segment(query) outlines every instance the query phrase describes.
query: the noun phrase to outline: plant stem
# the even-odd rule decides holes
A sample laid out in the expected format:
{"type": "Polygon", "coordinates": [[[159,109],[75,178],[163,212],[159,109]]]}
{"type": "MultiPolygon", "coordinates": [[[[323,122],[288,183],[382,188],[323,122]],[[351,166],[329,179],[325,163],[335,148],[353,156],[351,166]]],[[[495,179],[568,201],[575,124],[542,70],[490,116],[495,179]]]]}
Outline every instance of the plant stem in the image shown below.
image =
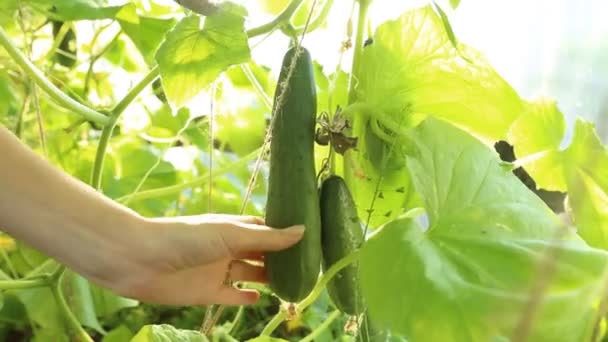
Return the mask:
{"type": "Polygon", "coordinates": [[[38,278],[29,280],[25,279],[17,280],[6,280],[0,281],[0,290],[8,290],[25,289],[41,287],[48,286],[49,284],[49,278],[38,278]]]}
{"type": "MultiPolygon", "coordinates": [[[[366,26],[366,19],[370,1],[364,0],[355,0],[359,5],[359,9],[357,25],[357,30],[354,47],[353,63],[351,70],[351,76],[349,81],[348,102],[349,107],[357,101],[357,88],[360,77],[360,65],[364,46],[363,45],[363,38],[366,26]]],[[[353,158],[352,154],[347,153],[343,159],[343,172],[346,183],[350,185],[353,181],[352,168],[353,158]]]]}
{"type": "Polygon", "coordinates": [[[308,335],[299,341],[302,342],[312,342],[324,331],[339,317],[340,317],[341,313],[339,310],[336,310],[330,314],[323,322],[308,335]]]}
{"type": "MultiPolygon", "coordinates": [[[[341,270],[349,265],[357,259],[359,255],[359,250],[356,250],[338,261],[324,273],[310,294],[299,303],[296,306],[296,312],[300,313],[315,301],[322,292],[322,291],[330,280],[341,270]]],[[[266,326],[263,330],[260,336],[270,336],[274,331],[287,317],[285,310],[280,310],[266,326]]]]}
{"type": "Polygon", "coordinates": [[[97,190],[101,190],[101,185],[104,161],[111,136],[120,116],[126,109],[145,88],[157,78],[159,74],[159,69],[157,65],[154,68],[150,70],[146,76],[128,92],[122,100],[112,110],[109,123],[103,127],[100,139],[96,153],[95,161],[91,178],[91,186],[97,190]]]}
{"type": "Polygon", "coordinates": [[[61,289],[62,279],[62,275],[51,284],[51,290],[54,296],[58,306],[59,311],[61,312],[64,317],[66,326],[68,330],[72,341],[83,342],[93,342],[92,338],[90,337],[82,327],[80,323],[71,310],[68,305],[61,289]]]}
{"type": "Polygon", "coordinates": [[[271,21],[267,23],[247,31],[248,38],[252,38],[267,33],[289,22],[291,18],[295,12],[299,7],[302,4],[303,0],[291,0],[288,6],[276,17],[271,21]]]}
{"type": "MultiPolygon", "coordinates": [[[[317,17],[313,19],[306,30],[307,32],[311,32],[317,29],[324,24],[331,9],[335,0],[326,0],[323,7],[317,17]]],[[[296,35],[301,35],[304,31],[304,26],[295,28],[296,35]]]]}
{"type": "Polygon", "coordinates": [[[0,26],[0,45],[4,47],[8,53],[15,61],[34,81],[44,91],[54,100],[65,108],[78,114],[88,120],[104,126],[110,122],[110,118],[72,99],[59,89],[45,77],[43,73],[17,48],[8,36],[6,32],[0,26]]]}
{"type": "Polygon", "coordinates": [[[242,305],[238,308],[237,314],[236,314],[234,320],[233,318],[231,329],[230,327],[229,335],[234,336],[237,331],[239,324],[241,320],[244,315],[244,306],[242,305]]]}
{"type": "Polygon", "coordinates": [[[364,36],[366,29],[367,15],[369,7],[369,1],[363,1],[359,0],[359,9],[357,26],[357,30],[354,47],[354,52],[350,83],[349,84],[349,92],[348,103],[351,104],[356,102],[356,89],[358,81],[360,77],[360,66],[364,45],[363,47],[364,36]]]}
{"type": "Polygon", "coordinates": [[[123,113],[124,111],[135,99],[148,85],[155,81],[159,74],[159,69],[158,65],[149,71],[147,75],[127,93],[123,99],[116,105],[112,111],[112,115],[117,117],[123,113]]]}
{"type": "MultiPolygon", "coordinates": [[[[209,174],[204,175],[196,178],[188,182],[171,186],[160,188],[134,193],[116,199],[116,201],[123,203],[127,200],[131,201],[136,200],[140,200],[150,198],[156,198],[175,194],[189,188],[196,187],[209,181],[209,174]]],[[[238,160],[226,166],[214,171],[214,175],[217,177],[229,172],[234,171],[234,169],[244,166],[250,161],[256,158],[261,151],[261,147],[238,160]]]]}

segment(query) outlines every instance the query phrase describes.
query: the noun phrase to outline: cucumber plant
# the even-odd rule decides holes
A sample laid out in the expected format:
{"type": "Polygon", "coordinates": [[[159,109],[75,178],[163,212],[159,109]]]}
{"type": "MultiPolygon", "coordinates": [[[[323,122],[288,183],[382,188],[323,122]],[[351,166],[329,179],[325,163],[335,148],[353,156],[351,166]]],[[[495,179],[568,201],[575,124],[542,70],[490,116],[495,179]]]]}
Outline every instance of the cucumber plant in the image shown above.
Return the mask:
{"type": "MultiPolygon", "coordinates": [[[[202,336],[197,330],[202,308],[157,308],[108,293],[9,236],[1,235],[0,290],[4,290],[0,329],[1,339],[101,341],[208,340],[270,341],[270,335],[284,340],[325,341],[601,341],[605,334],[608,227],[608,152],[592,122],[576,120],[569,144],[563,144],[568,122],[553,99],[523,99],[477,50],[460,40],[440,2],[407,10],[382,23],[372,22],[368,15],[377,2],[356,0],[349,4],[327,0],[259,1],[246,4],[178,1],[195,12],[184,11],[177,3],[43,0],[29,2],[5,0],[0,4],[0,121],[36,150],[44,140],[49,160],[111,198],[147,216],[181,215],[213,211],[266,216],[266,224],[280,229],[295,224],[306,224],[305,239],[290,249],[264,256],[269,284],[239,284],[262,292],[260,304],[245,308],[208,309],[211,317],[202,336]],[[328,46],[317,42],[328,37],[323,30],[342,20],[346,27],[346,40],[333,42],[342,55],[352,54],[352,65],[345,67],[341,56],[335,71],[330,73],[317,59],[328,46]],[[255,146],[243,146],[243,137],[215,133],[216,116],[231,112],[231,119],[216,120],[226,127],[243,125],[253,111],[266,113],[255,129],[255,146]],[[266,62],[257,51],[277,56],[268,40],[285,38],[293,43],[282,61],[266,62]],[[275,16],[256,27],[246,17],[260,8],[275,16]],[[493,147],[497,141],[510,148],[501,161],[493,147]],[[31,80],[47,95],[36,97],[31,80]],[[116,62],[129,57],[129,71],[116,62]],[[102,131],[91,129],[85,122],[94,122],[102,131]],[[235,154],[219,145],[237,146],[235,154]],[[565,211],[566,223],[553,211],[565,211]]],[[[461,1],[448,1],[454,9],[461,1]]]]}

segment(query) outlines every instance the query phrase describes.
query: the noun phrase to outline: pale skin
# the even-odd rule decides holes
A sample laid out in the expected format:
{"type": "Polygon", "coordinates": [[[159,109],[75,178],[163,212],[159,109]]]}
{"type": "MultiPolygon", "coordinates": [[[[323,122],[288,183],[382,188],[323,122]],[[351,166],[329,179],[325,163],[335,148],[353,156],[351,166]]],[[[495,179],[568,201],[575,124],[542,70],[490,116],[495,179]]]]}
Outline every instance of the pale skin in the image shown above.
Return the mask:
{"type": "Polygon", "coordinates": [[[287,248],[301,240],[304,226],[296,226],[286,229],[273,229],[265,226],[262,217],[210,214],[197,216],[170,218],[145,218],[107,198],[87,185],[61,171],[26,147],[5,127],[0,126],[0,229],[49,255],[92,281],[121,295],[153,303],[177,305],[225,304],[230,305],[251,304],[258,300],[259,292],[236,288],[225,282],[228,272],[230,281],[256,282],[262,283],[266,281],[263,263],[263,253],[287,248]]]}

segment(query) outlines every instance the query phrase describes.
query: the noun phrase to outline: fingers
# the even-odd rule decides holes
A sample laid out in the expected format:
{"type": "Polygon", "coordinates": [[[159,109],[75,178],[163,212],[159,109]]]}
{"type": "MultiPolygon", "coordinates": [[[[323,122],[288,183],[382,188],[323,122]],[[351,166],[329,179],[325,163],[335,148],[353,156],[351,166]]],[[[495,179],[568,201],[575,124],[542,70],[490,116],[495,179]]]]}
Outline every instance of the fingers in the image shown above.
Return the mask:
{"type": "Polygon", "coordinates": [[[240,281],[249,282],[266,283],[267,281],[266,275],[264,267],[260,266],[253,265],[246,262],[240,261],[233,261],[232,264],[229,275],[229,281],[240,281]]]}
{"type": "MultiPolygon", "coordinates": [[[[240,289],[224,284],[228,261],[221,261],[213,264],[174,272],[162,272],[147,276],[138,275],[121,288],[115,288],[116,292],[125,296],[151,303],[169,305],[198,305],[213,304],[242,305],[255,303],[259,297],[259,293],[250,290],[240,289]]],[[[246,281],[265,282],[265,277],[263,267],[251,265],[241,261],[233,261],[230,275],[231,281],[246,281]]]]}
{"type": "Polygon", "coordinates": [[[236,225],[226,226],[218,231],[229,250],[234,252],[235,256],[244,253],[276,251],[285,249],[297,243],[303,237],[305,226],[299,225],[283,229],[274,229],[264,226],[253,224],[240,223],[236,225]]]}
{"type": "Polygon", "coordinates": [[[256,216],[248,216],[244,215],[242,216],[236,216],[236,219],[241,222],[246,223],[258,225],[265,225],[265,221],[264,218],[256,216]]]}
{"type": "Polygon", "coordinates": [[[259,225],[264,225],[265,223],[264,218],[256,216],[248,215],[243,215],[221,214],[202,214],[204,215],[193,216],[193,218],[207,222],[211,221],[218,222],[224,222],[245,223],[259,225]]]}
{"type": "Polygon", "coordinates": [[[263,262],[264,260],[264,254],[261,252],[244,252],[236,255],[235,259],[242,260],[247,260],[252,261],[263,262]]]}
{"type": "Polygon", "coordinates": [[[196,225],[196,224],[213,223],[242,223],[260,225],[264,225],[266,221],[262,217],[247,215],[216,214],[201,214],[203,215],[198,215],[174,217],[163,217],[150,219],[157,222],[174,223],[179,222],[191,224],[196,225]]]}

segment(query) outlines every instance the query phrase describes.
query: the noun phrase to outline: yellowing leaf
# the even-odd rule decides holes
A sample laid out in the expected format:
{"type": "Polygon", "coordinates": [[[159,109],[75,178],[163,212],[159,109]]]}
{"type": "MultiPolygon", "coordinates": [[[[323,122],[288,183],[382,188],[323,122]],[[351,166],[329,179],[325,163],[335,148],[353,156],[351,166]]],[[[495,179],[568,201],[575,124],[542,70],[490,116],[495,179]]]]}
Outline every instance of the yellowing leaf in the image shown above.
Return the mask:
{"type": "Polygon", "coordinates": [[[567,188],[563,177],[562,162],[562,156],[559,150],[565,131],[566,126],[564,117],[558,108],[554,99],[542,98],[527,104],[525,112],[514,122],[509,131],[508,138],[509,142],[513,144],[515,153],[518,160],[531,159],[522,165],[534,180],[539,188],[550,190],[563,191],[567,188]]]}
{"type": "Polygon", "coordinates": [[[580,235],[592,246],[608,249],[608,151],[601,142],[595,131],[593,124],[579,120],[576,124],[572,143],[565,152],[565,176],[568,186],[568,202],[572,210],[575,225],[578,227],[580,235]]]}

